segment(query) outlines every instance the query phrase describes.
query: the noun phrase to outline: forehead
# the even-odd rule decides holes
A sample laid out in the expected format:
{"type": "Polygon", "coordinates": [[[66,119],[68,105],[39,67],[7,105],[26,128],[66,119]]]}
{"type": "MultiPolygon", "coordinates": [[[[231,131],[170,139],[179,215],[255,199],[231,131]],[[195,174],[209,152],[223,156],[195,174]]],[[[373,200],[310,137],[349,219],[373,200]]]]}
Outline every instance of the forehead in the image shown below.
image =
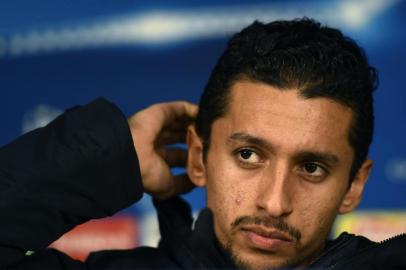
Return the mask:
{"type": "Polygon", "coordinates": [[[351,109],[327,98],[316,98],[306,99],[298,94],[300,92],[294,89],[288,90],[282,90],[266,84],[258,82],[246,81],[238,81],[231,87],[230,98],[230,104],[226,114],[222,121],[223,130],[229,132],[245,132],[271,141],[277,145],[280,144],[286,146],[288,141],[291,148],[310,148],[320,150],[319,151],[339,149],[353,152],[348,142],[348,136],[352,115],[351,109]]]}

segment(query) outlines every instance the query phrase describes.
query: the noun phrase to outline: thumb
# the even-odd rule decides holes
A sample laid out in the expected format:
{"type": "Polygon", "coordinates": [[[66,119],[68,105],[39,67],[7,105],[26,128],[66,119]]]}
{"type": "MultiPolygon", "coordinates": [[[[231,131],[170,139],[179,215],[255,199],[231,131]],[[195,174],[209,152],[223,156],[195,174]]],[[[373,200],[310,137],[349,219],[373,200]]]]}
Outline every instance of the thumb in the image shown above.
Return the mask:
{"type": "Polygon", "coordinates": [[[172,187],[170,191],[166,193],[159,196],[154,196],[159,200],[161,200],[169,198],[175,196],[179,194],[186,193],[190,192],[192,189],[196,187],[191,181],[188,176],[187,174],[180,174],[182,175],[178,175],[172,176],[172,187]]]}

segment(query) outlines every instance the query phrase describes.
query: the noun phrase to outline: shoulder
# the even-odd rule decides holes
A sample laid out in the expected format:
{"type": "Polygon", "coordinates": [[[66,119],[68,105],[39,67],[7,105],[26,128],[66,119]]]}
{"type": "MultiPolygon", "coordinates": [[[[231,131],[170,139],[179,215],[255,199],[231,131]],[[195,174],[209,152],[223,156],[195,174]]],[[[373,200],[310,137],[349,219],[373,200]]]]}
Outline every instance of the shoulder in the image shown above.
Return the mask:
{"type": "Polygon", "coordinates": [[[354,250],[352,255],[342,259],[335,264],[335,269],[406,269],[406,234],[401,234],[383,241],[381,242],[373,242],[368,240],[368,244],[365,244],[367,240],[365,237],[354,236],[354,242],[363,243],[354,250]]]}

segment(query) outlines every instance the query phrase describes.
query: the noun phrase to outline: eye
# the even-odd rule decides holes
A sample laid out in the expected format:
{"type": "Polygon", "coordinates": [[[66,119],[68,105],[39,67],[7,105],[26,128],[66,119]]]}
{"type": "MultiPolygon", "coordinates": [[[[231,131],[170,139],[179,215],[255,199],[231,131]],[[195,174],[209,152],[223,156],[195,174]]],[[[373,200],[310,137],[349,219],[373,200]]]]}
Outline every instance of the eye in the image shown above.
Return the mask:
{"type": "Polygon", "coordinates": [[[238,161],[244,164],[257,164],[261,162],[261,158],[260,157],[254,150],[245,148],[246,149],[241,149],[237,151],[237,155],[238,161]]]}
{"type": "Polygon", "coordinates": [[[327,170],[320,165],[316,163],[312,162],[307,162],[309,163],[304,163],[299,170],[305,177],[315,180],[324,178],[328,173],[327,170]]]}
{"type": "Polygon", "coordinates": [[[317,164],[313,163],[306,163],[305,165],[304,163],[304,168],[307,173],[311,174],[315,174],[320,167],[317,164]]]}

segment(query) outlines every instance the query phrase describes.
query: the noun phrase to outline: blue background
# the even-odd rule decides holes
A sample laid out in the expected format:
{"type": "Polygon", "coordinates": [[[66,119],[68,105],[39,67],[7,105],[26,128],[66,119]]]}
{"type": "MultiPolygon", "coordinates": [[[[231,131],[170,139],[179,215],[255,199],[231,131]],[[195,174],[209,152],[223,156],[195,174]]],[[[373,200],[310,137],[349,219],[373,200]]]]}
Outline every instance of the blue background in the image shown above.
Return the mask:
{"type": "MultiPolygon", "coordinates": [[[[380,71],[380,85],[375,95],[376,121],[376,131],[370,154],[375,163],[360,209],[406,209],[406,120],[406,93],[404,89],[406,54],[406,1],[375,0],[363,1],[185,1],[49,0],[36,1],[12,0],[0,2],[0,146],[7,143],[22,133],[23,119],[29,119],[40,103],[60,111],[77,104],[84,104],[99,96],[103,96],[117,104],[127,116],[152,103],[182,99],[197,102],[210,72],[231,34],[239,30],[247,19],[251,21],[257,18],[268,21],[276,19],[309,16],[329,25],[340,28],[363,46],[372,64],[380,71]],[[122,22],[123,18],[142,18],[152,16],[150,22],[158,22],[146,27],[147,37],[143,39],[131,38],[138,35],[136,31],[122,34],[120,41],[111,41],[109,36],[99,39],[91,34],[91,26],[103,31],[106,22],[122,22]],[[202,16],[200,23],[218,19],[217,23],[201,27],[204,31],[175,27],[167,33],[160,32],[168,26],[164,23],[174,14],[182,19],[193,20],[202,16]],[[62,34],[69,30],[74,32],[79,29],[84,35],[74,37],[65,42],[62,34]],[[231,17],[234,21],[221,20],[225,16],[231,17]],[[159,39],[150,36],[157,31],[159,39]],[[33,41],[33,34],[38,40],[33,41]],[[239,20],[242,15],[247,18],[239,20]],[[345,5],[347,9],[339,9],[345,5]]],[[[196,191],[187,197],[196,209],[204,205],[203,191],[196,191]]],[[[136,206],[129,211],[139,211],[136,206]]]]}

